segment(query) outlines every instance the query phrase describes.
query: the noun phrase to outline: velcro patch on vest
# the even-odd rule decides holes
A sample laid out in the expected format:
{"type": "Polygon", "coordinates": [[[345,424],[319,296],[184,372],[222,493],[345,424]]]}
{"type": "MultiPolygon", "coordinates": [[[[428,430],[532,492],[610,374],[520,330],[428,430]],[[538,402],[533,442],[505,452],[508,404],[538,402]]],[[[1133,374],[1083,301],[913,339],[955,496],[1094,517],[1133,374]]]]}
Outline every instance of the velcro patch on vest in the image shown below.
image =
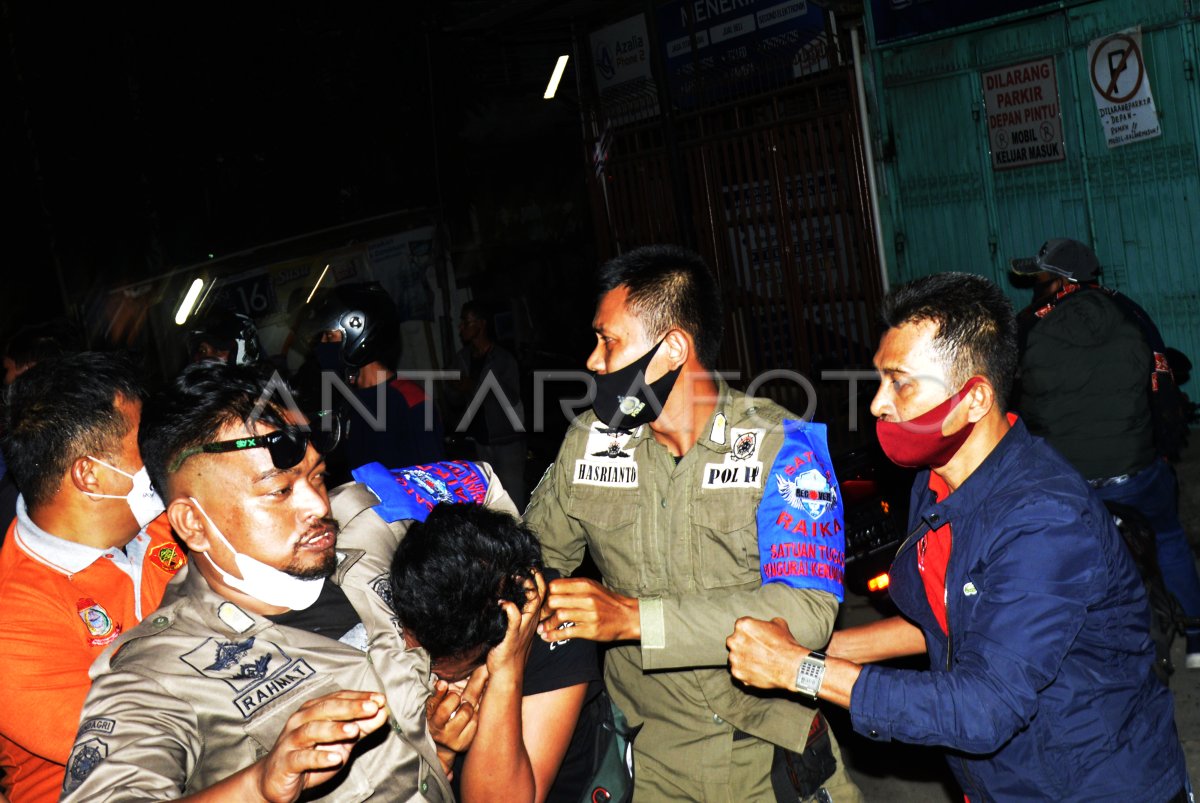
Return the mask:
{"type": "Polygon", "coordinates": [[[761,443],[765,431],[761,429],[746,429],[732,428],[731,433],[731,451],[726,453],[722,462],[705,464],[702,482],[703,489],[749,488],[761,488],[762,464],[759,458],[761,443]]]}
{"type": "Polygon", "coordinates": [[[638,469],[634,455],[635,449],[627,445],[633,434],[622,430],[612,429],[596,421],[590,428],[583,458],[576,460],[572,476],[572,483],[612,487],[634,488],[638,486],[638,469]]]}
{"type": "Polygon", "coordinates": [[[251,636],[241,641],[227,641],[209,637],[197,647],[179,658],[202,676],[210,679],[224,681],[235,693],[231,701],[244,718],[250,717],[262,707],[315,675],[313,668],[303,659],[292,659],[275,643],[251,636]]]}
{"type": "Polygon", "coordinates": [[[351,471],[354,479],[366,485],[381,501],[374,509],[387,523],[405,520],[423,521],[438,503],[482,504],[487,496],[488,483],[484,474],[475,464],[468,461],[443,461],[390,470],[377,462],[364,465],[351,471]]]}

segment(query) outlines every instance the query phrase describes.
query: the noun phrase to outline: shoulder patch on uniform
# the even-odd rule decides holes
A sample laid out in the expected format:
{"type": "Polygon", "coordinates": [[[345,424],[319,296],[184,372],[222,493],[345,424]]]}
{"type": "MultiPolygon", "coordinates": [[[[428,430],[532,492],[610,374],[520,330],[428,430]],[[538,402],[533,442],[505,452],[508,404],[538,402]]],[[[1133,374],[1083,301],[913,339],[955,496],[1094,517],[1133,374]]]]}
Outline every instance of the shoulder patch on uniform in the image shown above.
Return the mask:
{"type": "Polygon", "coordinates": [[[388,523],[404,520],[423,521],[435,505],[442,502],[483,504],[487,494],[488,482],[482,470],[474,463],[467,461],[444,461],[391,470],[376,462],[364,465],[351,471],[354,479],[368,487],[381,501],[374,509],[388,523]]]}
{"type": "Polygon", "coordinates": [[[97,738],[91,738],[74,746],[67,762],[63,785],[64,794],[70,793],[78,789],[100,763],[107,758],[109,750],[105,742],[97,738]]]}
{"type": "Polygon", "coordinates": [[[828,450],[825,425],[801,421],[784,420],[785,441],[772,465],[757,515],[760,566],[763,582],[781,582],[793,587],[829,591],[841,602],[844,598],[843,581],[845,540],[843,506],[828,450]]]}
{"type": "Polygon", "coordinates": [[[394,609],[392,588],[390,580],[390,574],[384,573],[374,578],[369,582],[369,586],[380,598],[385,603],[389,609],[394,609]]]}

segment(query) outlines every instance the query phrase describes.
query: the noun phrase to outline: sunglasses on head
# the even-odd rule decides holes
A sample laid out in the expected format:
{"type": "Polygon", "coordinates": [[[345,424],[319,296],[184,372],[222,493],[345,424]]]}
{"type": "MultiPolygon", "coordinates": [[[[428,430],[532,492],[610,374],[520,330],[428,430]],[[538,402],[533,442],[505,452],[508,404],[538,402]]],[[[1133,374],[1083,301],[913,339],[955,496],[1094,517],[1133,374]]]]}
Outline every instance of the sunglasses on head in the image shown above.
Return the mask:
{"type": "Polygon", "coordinates": [[[304,429],[290,426],[261,435],[209,443],[184,449],[172,463],[168,473],[176,472],[185,460],[196,454],[207,453],[225,453],[254,448],[266,448],[276,469],[290,469],[302,461],[310,444],[322,456],[334,450],[341,440],[344,423],[336,412],[327,410],[316,413],[311,425],[304,429]]]}

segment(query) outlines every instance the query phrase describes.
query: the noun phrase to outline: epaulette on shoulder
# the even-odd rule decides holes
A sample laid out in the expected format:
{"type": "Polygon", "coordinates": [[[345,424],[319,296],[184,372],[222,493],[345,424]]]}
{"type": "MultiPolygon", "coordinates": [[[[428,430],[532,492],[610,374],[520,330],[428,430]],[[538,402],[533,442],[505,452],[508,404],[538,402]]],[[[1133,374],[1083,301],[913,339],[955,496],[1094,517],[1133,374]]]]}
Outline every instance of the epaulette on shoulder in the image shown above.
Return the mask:
{"type": "Polygon", "coordinates": [[[742,420],[736,424],[744,427],[753,424],[772,426],[780,426],[785,419],[798,419],[799,417],[781,405],[765,397],[758,397],[740,396],[734,408],[742,420]]]}
{"type": "Polygon", "coordinates": [[[351,471],[354,479],[366,486],[380,501],[373,507],[383,520],[389,523],[405,520],[423,521],[438,503],[468,503],[483,504],[488,491],[488,481],[483,471],[474,463],[467,461],[443,461],[397,469],[389,469],[377,462],[364,465],[351,471]]]}
{"type": "Polygon", "coordinates": [[[158,609],[146,616],[138,626],[120,635],[113,643],[105,654],[109,665],[114,668],[119,668],[121,664],[132,656],[135,661],[141,647],[154,651],[156,647],[145,641],[170,632],[177,616],[177,609],[180,603],[176,602],[158,609]],[[139,649],[127,649],[137,645],[139,649]]]}

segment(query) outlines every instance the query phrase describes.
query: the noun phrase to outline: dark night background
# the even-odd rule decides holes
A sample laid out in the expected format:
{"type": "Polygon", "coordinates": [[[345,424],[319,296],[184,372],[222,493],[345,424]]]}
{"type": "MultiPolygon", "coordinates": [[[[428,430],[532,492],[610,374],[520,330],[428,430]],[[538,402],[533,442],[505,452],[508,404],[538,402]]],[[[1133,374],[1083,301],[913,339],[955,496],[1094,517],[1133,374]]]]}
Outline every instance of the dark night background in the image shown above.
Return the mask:
{"type": "Polygon", "coordinates": [[[473,238],[483,267],[476,290],[548,292],[593,264],[574,57],[554,102],[540,97],[558,54],[572,52],[572,21],[581,33],[621,14],[628,4],[535,1],[350,4],[321,3],[212,5],[138,4],[59,6],[6,1],[0,5],[3,164],[10,212],[4,229],[0,335],[64,310],[64,299],[79,305],[109,288],[236,251],[399,210],[427,209],[444,221],[457,244],[473,238]]]}

